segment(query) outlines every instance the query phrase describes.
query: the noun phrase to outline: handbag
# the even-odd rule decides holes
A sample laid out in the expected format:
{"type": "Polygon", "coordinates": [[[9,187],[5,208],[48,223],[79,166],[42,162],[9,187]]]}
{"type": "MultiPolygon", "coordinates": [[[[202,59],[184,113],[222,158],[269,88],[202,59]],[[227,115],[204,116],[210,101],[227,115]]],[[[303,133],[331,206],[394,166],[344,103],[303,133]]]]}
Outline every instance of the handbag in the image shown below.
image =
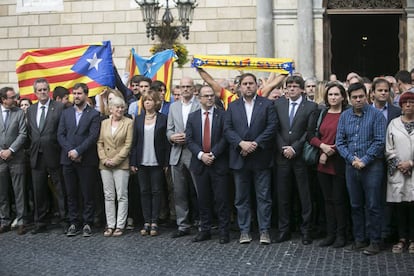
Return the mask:
{"type": "MultiPolygon", "coordinates": [[[[303,148],[302,154],[302,158],[308,166],[309,165],[315,165],[318,163],[319,159],[319,148],[313,146],[307,141],[305,141],[303,148]]],[[[316,128],[315,131],[315,136],[319,137],[319,127],[321,123],[323,116],[323,110],[319,115],[316,128]]]]}

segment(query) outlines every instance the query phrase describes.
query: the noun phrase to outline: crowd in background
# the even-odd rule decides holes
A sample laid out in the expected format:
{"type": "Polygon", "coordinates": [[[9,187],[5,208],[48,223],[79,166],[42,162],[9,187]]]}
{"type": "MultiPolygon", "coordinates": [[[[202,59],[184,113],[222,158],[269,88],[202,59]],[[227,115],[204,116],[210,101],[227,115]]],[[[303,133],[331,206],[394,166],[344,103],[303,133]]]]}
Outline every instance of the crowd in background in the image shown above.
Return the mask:
{"type": "Polygon", "coordinates": [[[189,235],[193,226],[199,230],[192,240],[196,242],[212,239],[212,228],[217,227],[221,244],[229,243],[232,222],[237,223],[241,244],[251,243],[253,228],[258,230],[260,244],[280,243],[292,239],[292,233],[299,232],[304,245],[311,244],[314,239],[321,239],[319,246],[347,247],[349,251],[361,251],[368,256],[379,253],[383,245],[391,242],[393,253],[414,252],[414,184],[412,176],[414,165],[414,72],[400,71],[393,76],[378,76],[371,80],[352,71],[342,83],[332,74],[327,82],[313,78],[303,79],[299,72],[289,76],[273,74],[258,80],[254,74],[244,73],[233,79],[215,79],[203,69],[197,68],[204,84],[195,84],[192,78],[184,77],[170,89],[173,100],[165,101],[166,85],[142,76],[132,76],[125,84],[117,73],[117,89],[107,89],[94,97],[88,97],[89,88],[80,82],[70,91],[60,86],[51,91],[47,79],[37,79],[33,85],[36,103],[19,96],[12,87],[0,88],[2,119],[0,126],[0,234],[15,229],[20,236],[29,231],[36,234],[48,231],[52,224],[61,225],[66,236],[82,235],[88,237],[102,225],[104,237],[123,235],[127,229],[139,227],[141,236],[156,236],[160,234],[159,224],[168,222],[177,227],[171,237],[176,238],[189,235]],[[304,156],[311,147],[317,148],[315,162],[308,162],[304,156]],[[277,228],[277,233],[271,235],[271,228],[277,228]]]}

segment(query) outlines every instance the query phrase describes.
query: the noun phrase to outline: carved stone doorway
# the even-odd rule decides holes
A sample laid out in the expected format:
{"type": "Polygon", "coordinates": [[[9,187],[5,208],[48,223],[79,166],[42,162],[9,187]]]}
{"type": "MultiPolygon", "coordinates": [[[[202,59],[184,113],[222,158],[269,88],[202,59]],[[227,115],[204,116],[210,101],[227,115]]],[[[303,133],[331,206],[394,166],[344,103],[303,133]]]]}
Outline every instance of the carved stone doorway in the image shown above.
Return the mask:
{"type": "Polygon", "coordinates": [[[371,79],[376,76],[385,75],[394,75],[399,69],[406,69],[406,51],[407,47],[406,30],[406,19],[403,1],[344,1],[325,1],[326,12],[324,19],[324,78],[327,79],[330,73],[336,73],[339,80],[345,80],[346,74],[352,71],[356,72],[371,79]],[[355,6],[355,2],[360,5],[355,6]]]}
{"type": "Polygon", "coordinates": [[[336,73],[339,79],[344,80],[347,73],[354,71],[361,75],[371,79],[376,76],[383,75],[394,75],[399,69],[399,19],[398,15],[337,15],[330,18],[332,39],[331,40],[331,50],[332,54],[331,63],[331,69],[333,73],[336,73]]]}

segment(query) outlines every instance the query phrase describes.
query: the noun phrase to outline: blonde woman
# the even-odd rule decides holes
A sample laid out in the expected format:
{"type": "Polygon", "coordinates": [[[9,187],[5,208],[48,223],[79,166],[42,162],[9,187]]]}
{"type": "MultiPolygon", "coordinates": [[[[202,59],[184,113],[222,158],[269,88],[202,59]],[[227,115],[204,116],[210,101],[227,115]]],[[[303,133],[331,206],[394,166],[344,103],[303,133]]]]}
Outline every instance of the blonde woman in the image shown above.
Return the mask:
{"type": "Polygon", "coordinates": [[[104,237],[115,236],[121,236],[124,232],[128,211],[128,190],[129,168],[129,154],[132,142],[133,132],[133,121],[124,116],[126,105],[124,100],[119,97],[113,97],[108,104],[110,114],[109,118],[102,121],[99,139],[97,145],[100,162],[99,166],[103,184],[105,203],[105,208],[107,224],[107,228],[104,232],[104,237]],[[117,200],[118,209],[116,211],[116,206],[115,197],[117,200]]]}

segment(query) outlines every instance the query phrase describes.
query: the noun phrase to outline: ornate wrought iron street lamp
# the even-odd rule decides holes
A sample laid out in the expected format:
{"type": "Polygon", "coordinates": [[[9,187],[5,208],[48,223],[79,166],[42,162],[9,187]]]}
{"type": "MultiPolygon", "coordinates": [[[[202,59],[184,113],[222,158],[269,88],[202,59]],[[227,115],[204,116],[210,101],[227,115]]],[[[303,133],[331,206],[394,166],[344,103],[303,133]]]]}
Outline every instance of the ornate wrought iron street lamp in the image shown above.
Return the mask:
{"type": "Polygon", "coordinates": [[[147,36],[154,40],[155,36],[158,36],[162,44],[170,48],[171,48],[175,41],[179,37],[180,33],[185,39],[189,39],[189,26],[192,22],[194,8],[198,6],[196,0],[173,0],[178,10],[180,25],[172,25],[174,19],[169,6],[169,0],[166,0],[165,12],[163,14],[161,22],[158,22],[158,13],[161,7],[161,6],[158,0],[134,0],[141,8],[143,15],[143,19],[146,24],[146,30],[147,36]]]}

